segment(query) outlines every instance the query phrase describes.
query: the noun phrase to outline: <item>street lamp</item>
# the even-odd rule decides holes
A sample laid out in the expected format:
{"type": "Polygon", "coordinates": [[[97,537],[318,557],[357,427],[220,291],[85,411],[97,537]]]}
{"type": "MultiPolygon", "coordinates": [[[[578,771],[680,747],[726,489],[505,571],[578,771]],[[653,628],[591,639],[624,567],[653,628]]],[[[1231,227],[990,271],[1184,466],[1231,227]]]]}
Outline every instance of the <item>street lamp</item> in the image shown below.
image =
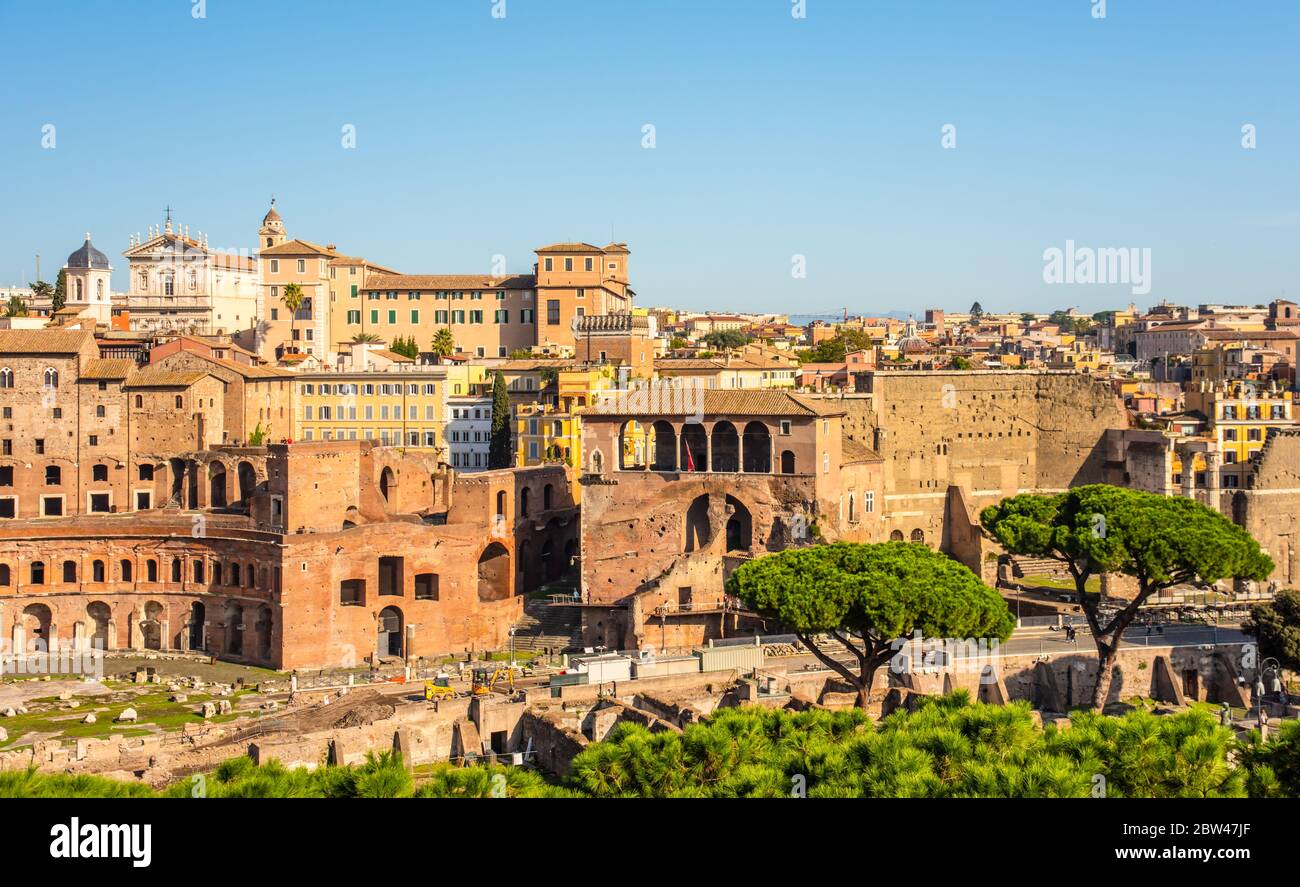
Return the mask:
{"type": "Polygon", "coordinates": [[[509,654],[509,663],[511,668],[515,667],[514,644],[514,640],[517,628],[515,626],[511,626],[508,630],[509,644],[510,653],[509,654]]]}

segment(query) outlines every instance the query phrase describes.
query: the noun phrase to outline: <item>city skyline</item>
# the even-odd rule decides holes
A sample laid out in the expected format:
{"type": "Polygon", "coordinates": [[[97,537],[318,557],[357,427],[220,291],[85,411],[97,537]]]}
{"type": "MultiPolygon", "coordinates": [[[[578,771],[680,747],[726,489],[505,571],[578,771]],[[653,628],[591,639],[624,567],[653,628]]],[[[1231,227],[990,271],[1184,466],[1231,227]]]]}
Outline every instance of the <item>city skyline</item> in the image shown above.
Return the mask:
{"type": "Polygon", "coordinates": [[[925,307],[1094,311],[1140,302],[1259,304],[1296,293],[1286,274],[1300,224],[1300,183],[1287,162],[1300,140],[1285,36],[1300,12],[1268,3],[1248,17],[1224,18],[1212,2],[1185,4],[1179,17],[1111,2],[1105,19],[1094,18],[1091,4],[1002,3],[995,11],[946,3],[942,19],[912,7],[809,3],[801,20],[787,3],[610,9],[574,2],[560,15],[538,3],[510,0],[501,19],[488,2],[425,10],[319,4],[313,17],[243,4],[168,4],[141,22],[92,7],[58,18],[34,7],[5,7],[0,22],[38,44],[61,43],[57,64],[12,69],[1,152],[11,213],[0,221],[0,285],[31,283],[36,251],[49,282],[88,230],[114,266],[114,289],[124,290],[128,238],[162,222],[168,204],[176,221],[208,234],[213,247],[253,249],[258,222],[274,193],[288,232],[409,273],[488,273],[499,254],[510,272],[530,272],[534,248],[554,241],[626,242],[632,251],[637,304],[779,313],[881,313],[925,307]],[[1149,250],[1148,285],[1044,283],[1045,253],[1072,243],[1091,249],[1149,250]],[[167,47],[178,68],[157,62],[156,47],[167,47]]]}

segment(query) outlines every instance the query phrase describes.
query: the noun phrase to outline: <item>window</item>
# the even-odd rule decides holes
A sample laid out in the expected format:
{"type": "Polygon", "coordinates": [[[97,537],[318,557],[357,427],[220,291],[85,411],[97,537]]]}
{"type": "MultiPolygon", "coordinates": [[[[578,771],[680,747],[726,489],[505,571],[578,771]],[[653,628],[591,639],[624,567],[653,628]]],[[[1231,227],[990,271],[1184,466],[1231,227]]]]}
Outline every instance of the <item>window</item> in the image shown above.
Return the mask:
{"type": "Polygon", "coordinates": [[[44,387],[48,389],[54,389],[58,387],[59,379],[59,374],[54,368],[47,368],[44,373],[44,387]]]}
{"type": "Polygon", "coordinates": [[[7,367],[0,369],[0,389],[13,389],[13,373],[11,369],[7,367]]]}
{"type": "Polygon", "coordinates": [[[594,270],[594,259],[591,257],[587,257],[585,260],[585,271],[590,272],[594,270]]]}
{"type": "Polygon", "coordinates": [[[45,453],[45,439],[35,439],[34,444],[36,454],[41,455],[45,453]]]}
{"type": "Polygon", "coordinates": [[[96,405],[96,418],[106,418],[106,410],[105,406],[101,405],[96,405]]]}
{"type": "Polygon", "coordinates": [[[138,477],[140,481],[150,481],[154,480],[154,475],[155,469],[153,465],[141,464],[138,468],[138,477]]]}
{"type": "Polygon", "coordinates": [[[565,257],[564,262],[564,270],[567,272],[571,272],[573,269],[573,259],[570,257],[565,257]]]}
{"type": "Polygon", "coordinates": [[[108,479],[108,466],[101,464],[92,465],[92,481],[97,482],[106,482],[108,479]]]}
{"type": "Polygon", "coordinates": [[[45,470],[45,484],[56,486],[61,485],[61,468],[57,466],[47,466],[45,470]]]}
{"type": "Polygon", "coordinates": [[[297,267],[298,273],[305,273],[305,260],[300,258],[297,262],[297,267]]]}
{"type": "Polygon", "coordinates": [[[874,513],[874,503],[875,495],[874,491],[865,491],[863,503],[865,513],[874,513]]]}
{"type": "Polygon", "coordinates": [[[62,565],[62,581],[65,583],[75,583],[77,580],[77,569],[76,562],[72,560],[65,560],[62,565]]]}
{"type": "Polygon", "coordinates": [[[12,487],[14,476],[12,466],[0,466],[0,486],[7,487],[12,487]]]}
{"type": "MultiPolygon", "coordinates": [[[[278,273],[279,269],[279,264],[277,259],[270,259],[270,269],[271,273],[278,273]]],[[[274,296],[274,287],[272,293],[274,296]]]]}
{"type": "Polygon", "coordinates": [[[553,271],[553,260],[550,256],[544,259],[544,270],[548,272],[553,271]]]}
{"type": "Polygon", "coordinates": [[[30,584],[37,585],[43,585],[45,582],[45,566],[43,562],[37,561],[30,564],[30,584]]]}
{"type": "Polygon", "coordinates": [[[429,573],[421,573],[415,575],[415,598],[418,600],[438,600],[438,578],[437,574],[429,573]]]}
{"type": "Polygon", "coordinates": [[[558,325],[560,322],[560,304],[559,300],[552,299],[547,301],[547,325],[558,325]]]}

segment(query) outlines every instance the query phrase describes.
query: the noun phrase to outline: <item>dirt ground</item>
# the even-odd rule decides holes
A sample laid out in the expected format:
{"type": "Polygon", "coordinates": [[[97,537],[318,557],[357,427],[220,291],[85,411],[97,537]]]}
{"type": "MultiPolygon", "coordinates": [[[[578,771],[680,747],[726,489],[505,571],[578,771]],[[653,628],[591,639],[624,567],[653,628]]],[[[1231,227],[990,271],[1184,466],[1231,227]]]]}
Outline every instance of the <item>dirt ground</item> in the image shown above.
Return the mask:
{"type": "Polygon", "coordinates": [[[164,682],[171,676],[196,676],[204,681],[232,684],[242,677],[246,685],[275,680],[287,680],[287,675],[273,670],[220,661],[211,662],[207,659],[149,659],[143,655],[134,656],[109,654],[104,661],[105,676],[119,675],[126,679],[130,672],[138,669],[153,668],[163,677],[164,682]]]}
{"type": "Polygon", "coordinates": [[[0,710],[12,707],[16,709],[32,699],[59,695],[65,692],[71,692],[75,697],[96,696],[111,693],[109,689],[97,680],[57,680],[45,681],[29,679],[0,683],[0,710]]]}

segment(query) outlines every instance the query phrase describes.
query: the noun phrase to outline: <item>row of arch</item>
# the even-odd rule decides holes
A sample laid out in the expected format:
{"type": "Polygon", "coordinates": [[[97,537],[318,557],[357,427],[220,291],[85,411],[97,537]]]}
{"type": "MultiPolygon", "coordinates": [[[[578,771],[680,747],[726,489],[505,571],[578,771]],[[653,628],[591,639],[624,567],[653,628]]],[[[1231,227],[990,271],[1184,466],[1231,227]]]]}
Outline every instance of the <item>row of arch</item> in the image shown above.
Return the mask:
{"type": "MultiPolygon", "coordinates": [[[[74,584],[79,582],[102,583],[116,582],[125,583],[136,583],[136,566],[133,558],[118,559],[116,575],[109,574],[111,560],[96,558],[90,562],[89,576],[79,574],[79,562],[74,559],[63,559],[56,572],[41,559],[28,562],[26,575],[22,579],[26,586],[42,586],[55,583],[74,584]]],[[[224,587],[252,589],[258,587],[257,565],[253,562],[211,560],[207,558],[190,558],[188,580],[196,584],[224,587]]],[[[185,557],[175,556],[170,560],[169,583],[178,584],[186,581],[185,557]]],[[[154,557],[144,561],[143,582],[160,583],[160,561],[154,557]]],[[[9,563],[0,563],[0,588],[14,585],[13,569],[9,563]]],[[[270,569],[263,566],[261,588],[269,587],[270,569]]]]}
{"type": "MultiPolygon", "coordinates": [[[[162,651],[174,649],[202,651],[270,662],[273,650],[274,616],[270,605],[250,605],[234,600],[227,601],[215,613],[216,622],[209,622],[209,607],[203,601],[193,601],[185,611],[183,625],[171,626],[167,606],[155,600],[147,600],[141,606],[129,608],[124,615],[128,631],[127,648],[162,651]]],[[[42,603],[29,603],[16,615],[12,631],[13,650],[36,654],[64,648],[113,650],[121,648],[120,620],[106,601],[94,600],[86,604],[82,612],[72,612],[73,626],[70,633],[61,631],[49,606],[42,603]]]]}
{"type": "MultiPolygon", "coordinates": [[[[691,422],[683,425],[679,433],[667,420],[658,420],[648,426],[629,419],[619,430],[619,470],[681,471],[739,473],[772,473],[774,457],[773,436],[765,423],[751,420],[741,429],[728,420],[717,421],[709,429],[702,423],[691,422]]],[[[780,456],[780,473],[795,474],[796,458],[792,450],[783,450],[780,456]]]]}

